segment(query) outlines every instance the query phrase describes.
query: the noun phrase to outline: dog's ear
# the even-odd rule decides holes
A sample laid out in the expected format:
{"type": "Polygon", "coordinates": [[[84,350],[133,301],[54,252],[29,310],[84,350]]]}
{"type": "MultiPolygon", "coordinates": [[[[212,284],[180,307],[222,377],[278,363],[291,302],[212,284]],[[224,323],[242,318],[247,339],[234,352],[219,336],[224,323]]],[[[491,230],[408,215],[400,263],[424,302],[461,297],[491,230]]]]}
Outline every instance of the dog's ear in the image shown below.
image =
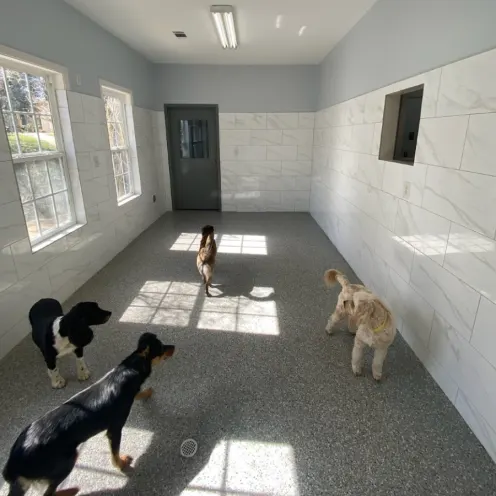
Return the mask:
{"type": "Polygon", "coordinates": [[[138,349],[138,355],[140,355],[142,357],[146,358],[148,357],[150,353],[150,349],[149,346],[147,346],[143,349],[138,349]]]}
{"type": "Polygon", "coordinates": [[[156,341],[157,337],[156,335],[152,333],[146,332],[141,335],[139,339],[137,349],[137,353],[141,356],[145,357],[149,356],[150,352],[150,348],[152,344],[156,341]]]}
{"type": "Polygon", "coordinates": [[[65,314],[62,320],[61,325],[68,333],[72,333],[77,332],[83,327],[87,327],[86,322],[84,310],[80,302],[71,308],[69,312],[65,314]]]}

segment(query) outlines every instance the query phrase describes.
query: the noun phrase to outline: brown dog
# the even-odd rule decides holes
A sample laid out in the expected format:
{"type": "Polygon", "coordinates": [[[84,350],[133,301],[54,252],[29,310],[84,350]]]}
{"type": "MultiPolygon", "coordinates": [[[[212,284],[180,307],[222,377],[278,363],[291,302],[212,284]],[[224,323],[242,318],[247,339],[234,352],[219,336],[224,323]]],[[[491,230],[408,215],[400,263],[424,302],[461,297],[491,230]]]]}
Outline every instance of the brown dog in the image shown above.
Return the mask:
{"type": "Polygon", "coordinates": [[[197,267],[199,272],[203,279],[203,283],[205,284],[205,294],[210,297],[209,288],[211,285],[213,274],[216,258],[217,248],[214,233],[214,227],[210,225],[207,225],[202,228],[202,237],[199,250],[197,257],[197,267]]]}

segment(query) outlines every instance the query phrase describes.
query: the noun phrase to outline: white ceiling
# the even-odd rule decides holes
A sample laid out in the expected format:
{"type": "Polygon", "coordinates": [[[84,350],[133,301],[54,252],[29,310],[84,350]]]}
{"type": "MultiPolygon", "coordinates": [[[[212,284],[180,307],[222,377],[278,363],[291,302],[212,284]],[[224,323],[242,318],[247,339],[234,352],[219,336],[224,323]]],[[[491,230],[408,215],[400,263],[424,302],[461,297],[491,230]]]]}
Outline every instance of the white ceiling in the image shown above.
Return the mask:
{"type": "Polygon", "coordinates": [[[325,56],[368,10],[377,0],[231,0],[227,1],[203,0],[64,0],[154,62],[165,63],[204,64],[319,64],[325,56]],[[234,6],[239,45],[237,50],[223,50],[217,38],[209,10],[211,4],[229,4],[234,6]],[[177,39],[171,31],[185,31],[187,39],[177,39]],[[307,27],[299,37],[301,26],[307,27]]]}

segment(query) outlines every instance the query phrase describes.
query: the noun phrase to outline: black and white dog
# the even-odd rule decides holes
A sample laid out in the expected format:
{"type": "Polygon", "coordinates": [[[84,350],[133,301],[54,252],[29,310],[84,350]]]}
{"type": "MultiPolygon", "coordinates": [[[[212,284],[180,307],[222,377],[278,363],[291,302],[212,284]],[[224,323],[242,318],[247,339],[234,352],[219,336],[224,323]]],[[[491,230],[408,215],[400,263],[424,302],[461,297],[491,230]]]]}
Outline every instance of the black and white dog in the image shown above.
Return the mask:
{"type": "Polygon", "coordinates": [[[96,302],[83,302],[76,304],[65,316],[60,303],[54,299],[48,298],[40,300],[34,304],[29,313],[29,318],[32,328],[32,338],[43,354],[48,369],[48,373],[53,388],[63,388],[66,384],[65,379],[61,376],[57,367],[57,358],[70,353],[76,354],[77,370],[78,380],[85,381],[91,376],[83,357],[83,348],[93,340],[93,332],[90,326],[103,324],[108,321],[112,313],[100,308],[96,302]]]}

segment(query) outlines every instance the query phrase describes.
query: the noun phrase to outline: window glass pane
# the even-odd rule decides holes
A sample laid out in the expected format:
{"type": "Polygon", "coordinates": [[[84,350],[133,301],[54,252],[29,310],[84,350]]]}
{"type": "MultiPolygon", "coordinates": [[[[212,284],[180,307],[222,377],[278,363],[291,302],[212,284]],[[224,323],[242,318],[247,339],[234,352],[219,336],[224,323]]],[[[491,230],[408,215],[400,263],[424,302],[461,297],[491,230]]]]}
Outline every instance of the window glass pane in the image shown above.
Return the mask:
{"type": "Polygon", "coordinates": [[[25,72],[23,73],[7,69],[5,72],[7,80],[7,84],[12,108],[13,111],[28,112],[32,112],[32,110],[27,81],[25,72]]]}
{"type": "Polygon", "coordinates": [[[103,97],[105,101],[106,117],[108,122],[123,122],[122,108],[123,106],[120,100],[116,98],[108,96],[103,97]]]}
{"type": "Polygon", "coordinates": [[[29,88],[30,90],[32,103],[34,112],[44,114],[50,114],[50,107],[48,97],[48,92],[46,86],[46,82],[44,78],[39,76],[28,75],[29,88]]]}
{"type": "Polygon", "coordinates": [[[124,180],[124,184],[125,194],[128,195],[131,193],[131,185],[130,174],[128,173],[123,176],[124,180]]]}
{"type": "Polygon", "coordinates": [[[34,203],[29,203],[24,205],[23,206],[24,214],[27,228],[30,239],[33,240],[39,237],[40,234],[36,220],[36,216],[34,203]]]}
{"type": "Polygon", "coordinates": [[[109,136],[110,144],[111,148],[122,148],[126,146],[124,135],[124,129],[122,123],[108,123],[109,136]]]}
{"type": "Polygon", "coordinates": [[[47,115],[35,115],[40,141],[42,151],[56,151],[57,149],[54,130],[53,122],[51,116],[47,115]]]}
{"type": "Polygon", "coordinates": [[[116,185],[117,195],[118,199],[119,199],[126,195],[124,181],[124,179],[122,175],[121,176],[117,176],[115,179],[116,181],[116,185]]]}
{"type": "Polygon", "coordinates": [[[66,185],[61,159],[52,159],[47,162],[52,189],[53,192],[58,192],[66,189],[66,185]]]}
{"type": "Polygon", "coordinates": [[[21,149],[21,153],[35,153],[40,151],[33,114],[14,113],[13,115],[18,134],[19,142],[21,149]]]}
{"type": "Polygon", "coordinates": [[[32,188],[36,199],[44,196],[49,195],[51,191],[47,168],[44,161],[36,161],[28,164],[28,168],[31,181],[32,188]]]}
{"type": "Polygon", "coordinates": [[[57,223],[54,206],[53,199],[51,196],[40,200],[36,200],[36,210],[38,217],[41,229],[41,233],[44,234],[57,228],[57,223]]]}
{"type": "Polygon", "coordinates": [[[24,164],[15,164],[15,172],[17,180],[18,187],[22,203],[33,200],[33,193],[31,189],[29,178],[28,174],[27,165],[23,163],[24,164]]]}
{"type": "Polygon", "coordinates": [[[122,167],[124,172],[129,172],[130,170],[129,159],[129,155],[127,151],[123,151],[121,154],[122,163],[122,167]]]}
{"type": "Polygon", "coordinates": [[[113,165],[114,171],[114,175],[119,175],[123,173],[122,162],[122,153],[118,151],[114,152],[112,152],[113,165]]]}
{"type": "Polygon", "coordinates": [[[15,131],[14,122],[12,114],[8,113],[3,114],[5,128],[6,130],[7,136],[11,151],[13,155],[19,154],[19,151],[15,131]]]}
{"type": "Polygon", "coordinates": [[[59,222],[59,226],[63,226],[69,224],[72,219],[68,195],[66,191],[54,195],[55,206],[59,222]]]}
{"type": "Polygon", "coordinates": [[[179,124],[180,126],[180,137],[181,143],[180,150],[181,158],[185,159],[194,158],[209,158],[208,135],[208,121],[194,119],[192,120],[181,120],[179,124]]]}
{"type": "Polygon", "coordinates": [[[0,66],[0,109],[3,110],[10,110],[8,104],[8,102],[6,90],[6,85],[4,80],[2,68],[0,66]]]}

